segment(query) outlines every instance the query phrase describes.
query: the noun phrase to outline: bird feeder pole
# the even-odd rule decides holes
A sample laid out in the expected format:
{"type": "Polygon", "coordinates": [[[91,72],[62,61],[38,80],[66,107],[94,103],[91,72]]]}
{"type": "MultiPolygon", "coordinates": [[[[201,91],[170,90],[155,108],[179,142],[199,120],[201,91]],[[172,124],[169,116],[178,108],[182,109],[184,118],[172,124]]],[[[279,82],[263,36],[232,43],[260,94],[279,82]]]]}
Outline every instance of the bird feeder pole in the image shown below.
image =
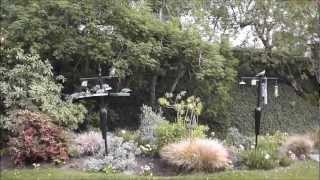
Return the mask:
{"type": "Polygon", "coordinates": [[[110,73],[109,76],[102,76],[102,70],[100,65],[99,63],[98,70],[98,75],[97,77],[93,77],[81,78],[79,79],[83,82],[80,84],[86,88],[81,92],[76,92],[70,95],[70,99],[73,100],[84,100],[93,99],[97,102],[99,106],[100,118],[100,128],[105,144],[105,155],[109,154],[108,153],[107,134],[107,116],[108,112],[107,109],[106,98],[110,96],[130,96],[130,94],[131,90],[127,88],[122,89],[120,92],[110,92],[111,88],[112,89],[109,85],[104,82],[107,79],[111,79],[116,77],[114,73],[115,69],[113,67],[113,72],[110,73]],[[98,83],[92,88],[90,89],[86,86],[88,86],[88,81],[94,80],[98,83]]]}
{"type": "Polygon", "coordinates": [[[278,78],[274,77],[267,77],[265,71],[265,70],[252,77],[240,77],[241,80],[240,80],[239,84],[242,85],[246,85],[245,81],[243,80],[249,80],[251,81],[251,85],[255,86],[256,84],[256,82],[258,82],[257,91],[257,100],[256,107],[254,111],[255,127],[255,148],[257,148],[258,142],[258,137],[260,133],[260,126],[262,115],[262,108],[263,104],[261,102],[262,96],[264,100],[264,104],[266,105],[268,101],[267,100],[268,96],[267,89],[268,91],[267,82],[269,80],[275,80],[275,97],[278,97],[278,83],[277,85],[278,78]],[[254,80],[254,84],[253,82],[254,80]]]}

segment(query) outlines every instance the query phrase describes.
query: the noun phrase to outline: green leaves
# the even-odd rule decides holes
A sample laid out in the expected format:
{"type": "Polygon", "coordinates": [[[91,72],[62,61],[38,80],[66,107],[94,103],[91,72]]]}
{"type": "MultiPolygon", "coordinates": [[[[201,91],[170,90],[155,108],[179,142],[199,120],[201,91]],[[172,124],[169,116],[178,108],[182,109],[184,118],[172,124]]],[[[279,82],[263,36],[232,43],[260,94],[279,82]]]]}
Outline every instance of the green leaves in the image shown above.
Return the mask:
{"type": "MultiPolygon", "coordinates": [[[[39,110],[53,116],[56,121],[60,124],[72,128],[77,127],[77,124],[83,120],[86,111],[84,107],[80,105],[75,105],[70,102],[61,101],[61,95],[62,85],[55,82],[53,73],[52,72],[52,67],[48,61],[41,61],[38,54],[33,53],[31,54],[24,54],[21,49],[7,49],[2,56],[2,60],[0,63],[3,68],[0,69],[0,74],[3,74],[0,78],[1,89],[0,90],[0,97],[2,100],[0,106],[4,108],[3,115],[6,115],[12,111],[19,109],[39,110]]],[[[4,126],[6,127],[6,124],[10,124],[10,122],[5,122],[4,126]]]]}

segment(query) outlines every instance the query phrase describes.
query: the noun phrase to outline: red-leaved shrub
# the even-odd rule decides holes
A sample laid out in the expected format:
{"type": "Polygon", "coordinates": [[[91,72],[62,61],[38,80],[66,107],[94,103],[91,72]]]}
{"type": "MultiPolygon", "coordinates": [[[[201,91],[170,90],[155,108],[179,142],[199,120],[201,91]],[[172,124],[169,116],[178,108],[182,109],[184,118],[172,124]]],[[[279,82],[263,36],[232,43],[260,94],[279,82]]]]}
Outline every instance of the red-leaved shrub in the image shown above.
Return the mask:
{"type": "Polygon", "coordinates": [[[50,161],[55,160],[64,161],[68,160],[68,152],[63,129],[57,126],[51,122],[49,117],[41,113],[36,112],[24,111],[18,111],[10,118],[15,118],[15,127],[13,135],[10,139],[9,144],[12,156],[16,165],[22,165],[26,163],[31,163],[45,161],[50,161]]]}

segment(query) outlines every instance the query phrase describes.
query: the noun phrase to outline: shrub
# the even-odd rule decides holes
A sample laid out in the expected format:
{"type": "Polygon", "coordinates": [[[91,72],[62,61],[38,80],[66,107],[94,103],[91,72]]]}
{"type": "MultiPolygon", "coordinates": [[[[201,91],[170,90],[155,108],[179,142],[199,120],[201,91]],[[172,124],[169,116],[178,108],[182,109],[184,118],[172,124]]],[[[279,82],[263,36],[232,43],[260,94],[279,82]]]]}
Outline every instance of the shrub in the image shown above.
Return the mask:
{"type": "Polygon", "coordinates": [[[285,167],[290,166],[293,162],[293,160],[287,156],[284,156],[280,158],[279,163],[280,166],[285,167]]]}
{"type": "Polygon", "coordinates": [[[139,135],[137,131],[120,130],[117,130],[116,133],[116,135],[123,138],[123,140],[127,142],[130,141],[138,142],[139,140],[139,135]]]}
{"type": "MultiPolygon", "coordinates": [[[[304,98],[298,95],[290,85],[286,85],[285,83],[281,83],[279,87],[279,92],[280,96],[276,98],[269,98],[267,110],[263,114],[263,121],[261,121],[261,133],[263,134],[268,132],[272,133],[278,130],[283,132],[294,133],[302,133],[309,130],[315,126],[315,125],[319,125],[319,108],[313,105],[304,98]],[[293,101],[297,102],[295,106],[291,106],[289,102],[293,101]]],[[[256,88],[246,88],[242,89],[235,85],[230,94],[233,99],[232,105],[229,106],[227,117],[231,121],[231,125],[237,127],[242,134],[250,136],[254,134],[254,118],[252,118],[252,106],[256,100],[256,96],[251,95],[256,93],[256,88]]],[[[274,90],[272,86],[268,86],[269,92],[273,92],[274,90]]]]}
{"type": "Polygon", "coordinates": [[[141,112],[140,119],[140,126],[139,128],[140,138],[142,142],[150,144],[155,144],[156,142],[156,137],[155,129],[162,123],[166,121],[164,117],[163,117],[161,113],[154,112],[151,107],[147,106],[148,105],[143,105],[141,108],[142,114],[141,112]]]}
{"type": "Polygon", "coordinates": [[[141,170],[140,175],[145,176],[153,176],[152,170],[153,166],[153,164],[151,163],[146,165],[145,165],[141,167],[141,170]]]}
{"type": "Polygon", "coordinates": [[[72,144],[68,146],[69,157],[70,156],[72,158],[79,158],[81,154],[80,155],[79,149],[76,145],[72,144]]]}
{"type": "Polygon", "coordinates": [[[268,151],[276,153],[281,145],[285,142],[288,137],[288,134],[286,133],[281,133],[280,131],[276,131],[273,135],[270,135],[268,134],[264,136],[259,136],[258,148],[265,149],[263,150],[268,150],[268,151]]]}
{"type": "Polygon", "coordinates": [[[159,105],[165,108],[172,109],[176,112],[176,117],[175,122],[181,123],[182,124],[186,126],[190,126],[192,127],[197,125],[198,117],[201,113],[203,109],[203,106],[201,101],[199,97],[191,96],[184,99],[183,99],[187,92],[186,91],[182,91],[174,97],[172,93],[166,93],[164,97],[158,99],[159,105]]]}
{"type": "Polygon", "coordinates": [[[155,145],[145,144],[141,144],[139,147],[141,151],[144,155],[154,156],[158,154],[158,150],[159,151],[157,146],[155,145]]]}
{"type": "MultiPolygon", "coordinates": [[[[179,123],[174,123],[162,122],[156,130],[156,140],[157,140],[156,144],[158,148],[159,149],[165,145],[169,144],[170,143],[177,142],[185,138],[189,137],[189,133],[188,129],[186,129],[184,125],[178,122],[179,123]]],[[[208,129],[208,127],[203,125],[198,125],[200,126],[195,127],[193,131],[191,133],[191,137],[196,138],[203,138],[206,136],[205,134],[208,129]]]]}
{"type": "Polygon", "coordinates": [[[309,154],[310,154],[313,148],[314,143],[310,138],[310,137],[303,135],[296,135],[294,136],[290,136],[286,141],[281,147],[280,150],[281,154],[289,154],[289,152],[295,153],[296,157],[301,158],[305,157],[309,154]]]}
{"type": "Polygon", "coordinates": [[[11,130],[15,124],[14,119],[8,117],[12,111],[16,111],[18,109],[27,109],[31,111],[41,111],[53,117],[53,120],[60,124],[70,128],[77,128],[78,124],[84,119],[86,111],[85,106],[78,104],[74,104],[69,101],[64,101],[61,99],[62,89],[63,88],[62,84],[56,82],[56,79],[65,80],[62,76],[55,77],[52,71],[52,67],[49,61],[40,59],[39,55],[31,50],[31,54],[25,54],[22,49],[5,49],[1,55],[4,60],[0,62],[0,105],[1,109],[0,116],[0,128],[11,130]]]}
{"type": "Polygon", "coordinates": [[[68,160],[68,152],[65,137],[62,129],[51,123],[51,119],[47,116],[43,114],[34,112],[26,111],[18,111],[10,118],[14,118],[16,123],[14,130],[14,134],[9,143],[10,148],[15,164],[20,165],[27,163],[33,163],[43,161],[57,161],[55,160],[63,161],[68,160]]]}
{"type": "Polygon", "coordinates": [[[109,165],[105,167],[105,169],[104,167],[102,171],[106,174],[108,175],[112,174],[116,174],[117,173],[117,169],[116,171],[114,167],[111,166],[113,165],[109,165]]]}
{"type": "Polygon", "coordinates": [[[200,170],[209,171],[220,170],[225,168],[229,166],[231,162],[229,158],[228,151],[224,148],[222,144],[215,140],[205,139],[187,139],[176,143],[172,143],[163,147],[160,152],[160,156],[169,163],[176,166],[181,167],[187,170],[194,170],[198,171],[200,170]]]}
{"type": "Polygon", "coordinates": [[[156,141],[157,147],[159,147],[160,148],[167,144],[179,141],[183,138],[184,138],[187,132],[183,125],[179,123],[175,123],[163,122],[165,123],[161,123],[160,126],[156,128],[156,132],[157,142],[156,141]]]}
{"type": "Polygon", "coordinates": [[[274,152],[270,152],[259,148],[256,149],[252,149],[243,151],[241,154],[241,162],[249,168],[252,169],[271,169],[275,167],[279,164],[279,159],[278,161],[277,156],[274,152]]]}
{"type": "Polygon", "coordinates": [[[135,157],[141,153],[140,149],[139,149],[137,144],[132,141],[126,142],[120,137],[118,137],[111,133],[107,133],[108,145],[108,155],[103,157],[104,149],[105,148],[101,148],[99,153],[95,156],[86,160],[84,163],[85,169],[91,171],[100,171],[102,170],[106,167],[111,167],[115,171],[120,171],[118,172],[126,171],[131,172],[138,168],[138,166],[135,157]]]}
{"type": "Polygon", "coordinates": [[[76,135],[74,142],[77,149],[80,155],[93,155],[98,153],[103,147],[104,149],[104,141],[100,132],[93,131],[89,131],[81,134],[76,135]]]}
{"type": "Polygon", "coordinates": [[[240,147],[244,147],[245,149],[249,149],[252,144],[253,144],[252,139],[251,139],[248,137],[241,134],[237,128],[229,128],[227,131],[226,139],[226,143],[233,146],[240,147]]]}

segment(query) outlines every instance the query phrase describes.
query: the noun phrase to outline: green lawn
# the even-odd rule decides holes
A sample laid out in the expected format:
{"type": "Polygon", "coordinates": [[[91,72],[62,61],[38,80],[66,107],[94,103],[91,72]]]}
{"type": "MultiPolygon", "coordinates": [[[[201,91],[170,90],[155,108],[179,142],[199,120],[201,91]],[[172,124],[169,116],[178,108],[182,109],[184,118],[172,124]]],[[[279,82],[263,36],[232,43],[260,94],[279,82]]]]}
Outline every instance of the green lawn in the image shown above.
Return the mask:
{"type": "Polygon", "coordinates": [[[218,173],[206,174],[200,174],[184,176],[164,177],[146,177],[136,176],[114,175],[106,175],[102,173],[90,173],[78,171],[70,170],[65,170],[56,168],[54,169],[36,169],[10,170],[6,170],[1,173],[0,180],[48,180],[52,179],[57,180],[74,180],[97,179],[108,179],[112,180],[117,179],[182,179],[195,179],[230,180],[319,180],[319,164],[315,162],[307,161],[309,162],[298,162],[294,164],[287,168],[280,168],[272,170],[266,171],[261,170],[243,171],[227,171],[218,173]]]}

